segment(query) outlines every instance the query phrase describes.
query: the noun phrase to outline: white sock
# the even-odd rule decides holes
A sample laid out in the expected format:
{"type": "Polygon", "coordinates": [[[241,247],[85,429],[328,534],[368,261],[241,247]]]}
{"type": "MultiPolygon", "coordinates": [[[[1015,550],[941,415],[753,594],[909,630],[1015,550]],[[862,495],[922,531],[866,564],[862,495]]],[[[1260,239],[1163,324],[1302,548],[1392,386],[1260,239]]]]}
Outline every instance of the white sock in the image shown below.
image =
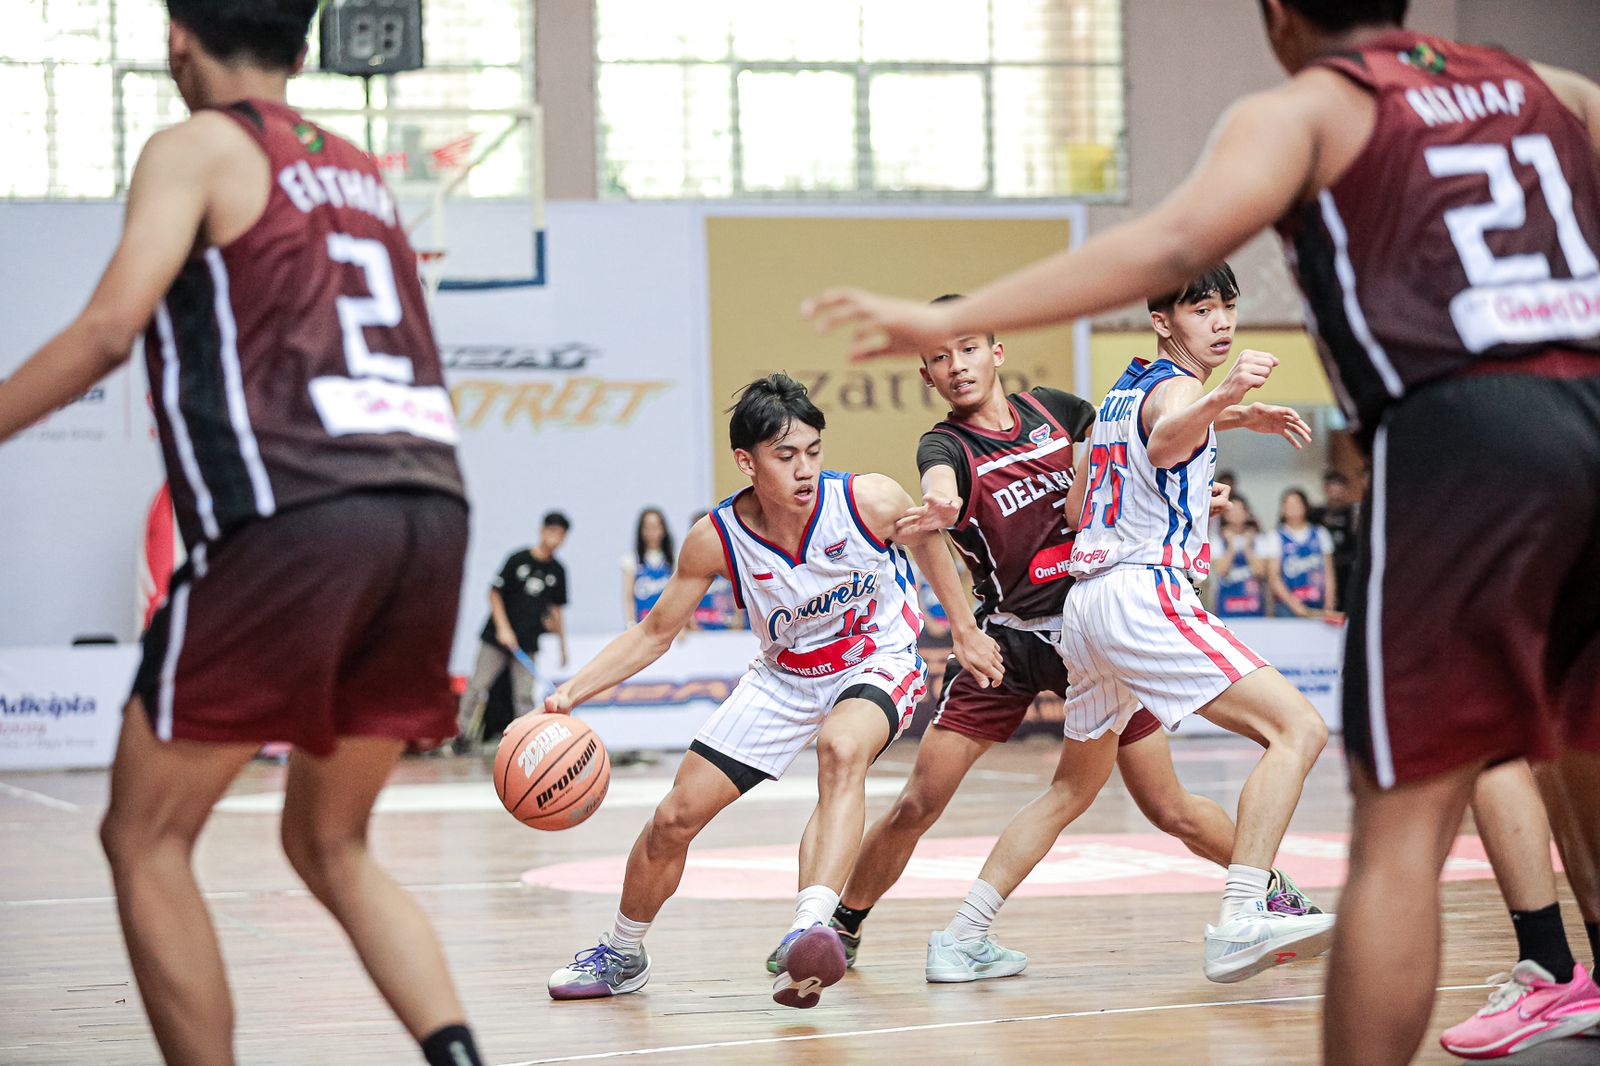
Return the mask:
{"type": "Polygon", "coordinates": [[[631,955],[638,954],[644,937],[650,926],[651,922],[638,922],[627,918],[619,909],[616,914],[613,931],[609,939],[610,946],[622,954],[631,955]]]}
{"type": "Polygon", "coordinates": [[[824,885],[812,885],[801,890],[797,895],[795,915],[791,930],[804,930],[820,922],[824,923],[832,916],[840,901],[839,893],[824,885]]]}
{"type": "Polygon", "coordinates": [[[959,941],[976,941],[986,936],[1005,899],[989,882],[977,879],[946,929],[949,934],[959,941]]]}
{"type": "Polygon", "coordinates": [[[1266,895],[1271,871],[1231,863],[1228,867],[1220,919],[1223,923],[1240,914],[1266,913],[1266,895]]]}

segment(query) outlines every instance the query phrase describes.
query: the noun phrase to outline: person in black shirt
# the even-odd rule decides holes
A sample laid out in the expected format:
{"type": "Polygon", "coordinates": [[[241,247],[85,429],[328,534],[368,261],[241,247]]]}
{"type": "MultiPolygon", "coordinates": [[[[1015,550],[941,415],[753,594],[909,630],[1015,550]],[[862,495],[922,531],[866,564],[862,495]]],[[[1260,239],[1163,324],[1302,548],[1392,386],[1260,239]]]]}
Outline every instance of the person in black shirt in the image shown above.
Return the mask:
{"type": "Polygon", "coordinates": [[[550,631],[559,638],[562,666],[567,665],[568,653],[562,610],[566,603],[568,586],[565,569],[553,556],[565,539],[571,523],[560,511],[545,514],[538,544],[509,555],[489,590],[490,616],[483,627],[478,658],[460,702],[461,748],[475,746],[481,739],[484,709],[490,687],[505,669],[511,671],[514,712],[519,717],[533,709],[535,675],[517,654],[521,651],[530,663],[537,652],[539,637],[550,631]]]}
{"type": "Polygon", "coordinates": [[[1333,543],[1333,562],[1335,578],[1335,602],[1329,606],[1340,612],[1346,611],[1348,591],[1355,564],[1360,520],[1359,502],[1361,493],[1352,487],[1346,475],[1336,469],[1328,469],[1323,479],[1325,506],[1315,513],[1313,521],[1327,530],[1333,543]]]}

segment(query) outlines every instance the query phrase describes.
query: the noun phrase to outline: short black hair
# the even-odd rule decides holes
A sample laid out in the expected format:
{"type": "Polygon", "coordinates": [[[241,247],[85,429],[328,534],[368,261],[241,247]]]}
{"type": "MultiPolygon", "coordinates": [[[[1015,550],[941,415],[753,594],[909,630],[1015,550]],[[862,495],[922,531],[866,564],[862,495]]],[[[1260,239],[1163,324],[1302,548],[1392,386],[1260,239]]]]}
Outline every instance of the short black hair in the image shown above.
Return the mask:
{"type": "Polygon", "coordinates": [[[825,429],[825,417],[811,400],[805,387],[781,371],[757,380],[744,387],[731,411],[729,430],[730,446],[736,450],[754,451],[757,444],[783,436],[795,420],[812,427],[820,432],[825,429]]]}
{"type": "MultiPolygon", "coordinates": [[[[937,304],[960,300],[965,298],[964,294],[948,293],[931,300],[929,304],[937,304]]],[[[996,340],[996,335],[992,332],[988,332],[986,335],[988,343],[992,346],[996,340]]]]}
{"type": "MultiPolygon", "coordinates": [[[[1362,25],[1402,25],[1407,14],[1410,0],[1280,0],[1284,6],[1296,11],[1321,29],[1330,32],[1340,32],[1362,25]]],[[[1264,13],[1266,9],[1265,0],[1261,0],[1264,13]]]]}
{"type": "Polygon", "coordinates": [[[292,69],[306,45],[311,21],[319,8],[319,0],[167,0],[169,19],[194,33],[207,53],[224,62],[241,59],[263,68],[287,71],[292,69]]]}
{"type": "Polygon", "coordinates": [[[570,530],[571,523],[569,519],[562,511],[550,511],[543,516],[542,527],[557,527],[564,531],[570,530]]]}
{"type": "Polygon", "coordinates": [[[1169,312],[1178,304],[1192,304],[1216,295],[1226,302],[1236,299],[1239,294],[1239,286],[1230,265],[1225,262],[1209,267],[1204,273],[1190,281],[1182,289],[1148,299],[1147,306],[1150,312],[1169,312]]]}

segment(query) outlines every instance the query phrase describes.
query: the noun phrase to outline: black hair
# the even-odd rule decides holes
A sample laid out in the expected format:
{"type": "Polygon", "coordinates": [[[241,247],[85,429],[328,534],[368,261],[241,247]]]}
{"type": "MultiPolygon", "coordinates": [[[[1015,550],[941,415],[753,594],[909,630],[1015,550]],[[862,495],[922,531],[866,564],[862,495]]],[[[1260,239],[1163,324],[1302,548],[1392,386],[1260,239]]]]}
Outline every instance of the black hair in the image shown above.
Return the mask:
{"type": "Polygon", "coordinates": [[[319,7],[319,0],[166,0],[170,20],[193,33],[207,53],[224,62],[242,59],[262,68],[290,71],[306,46],[310,24],[319,7]]]}
{"type": "Polygon", "coordinates": [[[674,541],[664,513],[660,508],[652,506],[642,509],[636,522],[635,543],[636,558],[641,567],[644,563],[647,550],[643,532],[643,526],[646,517],[653,514],[659,519],[662,529],[661,551],[670,566],[675,562],[674,541]]]}
{"type": "Polygon", "coordinates": [[[1323,475],[1324,484],[1331,483],[1349,486],[1349,478],[1341,471],[1335,468],[1329,468],[1323,475]]]}
{"type": "MultiPolygon", "coordinates": [[[[1280,0],[1284,7],[1293,9],[1322,30],[1335,33],[1364,25],[1402,25],[1407,14],[1410,0],[1280,0]]],[[[1263,13],[1266,9],[1265,0],[1262,0],[1263,13]]]]}
{"type": "Polygon", "coordinates": [[[1229,263],[1223,262],[1209,268],[1203,273],[1189,282],[1182,289],[1148,299],[1147,304],[1149,312],[1170,312],[1177,304],[1193,304],[1213,296],[1220,297],[1224,302],[1236,299],[1240,293],[1238,283],[1229,263]]]}
{"type": "Polygon", "coordinates": [[[570,530],[571,522],[563,512],[557,511],[552,511],[545,514],[542,521],[542,527],[557,527],[564,531],[570,530]]]}
{"type": "Polygon", "coordinates": [[[758,444],[782,437],[796,420],[821,432],[826,424],[824,415],[810,399],[805,387],[781,371],[755,381],[741,389],[737,402],[730,410],[729,437],[732,449],[753,452],[758,444]]]}
{"type": "Polygon", "coordinates": [[[1290,487],[1283,492],[1280,498],[1280,507],[1279,520],[1280,524],[1284,523],[1285,519],[1281,504],[1285,500],[1291,496],[1295,496],[1299,498],[1305,511],[1305,519],[1309,524],[1312,520],[1312,509],[1309,497],[1305,491],[1297,487],[1290,487]]]}
{"type": "MultiPolygon", "coordinates": [[[[931,300],[929,304],[937,304],[960,300],[965,298],[964,294],[948,293],[931,300]]],[[[991,346],[996,342],[996,335],[992,332],[988,332],[986,335],[988,342],[991,346]]]]}

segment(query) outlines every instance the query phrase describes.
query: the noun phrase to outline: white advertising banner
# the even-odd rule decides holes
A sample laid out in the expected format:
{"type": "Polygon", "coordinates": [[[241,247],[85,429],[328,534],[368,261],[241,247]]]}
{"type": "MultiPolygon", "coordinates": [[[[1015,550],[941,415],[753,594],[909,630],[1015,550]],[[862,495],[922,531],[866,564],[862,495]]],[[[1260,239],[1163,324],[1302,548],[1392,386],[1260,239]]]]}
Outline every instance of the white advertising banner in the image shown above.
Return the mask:
{"type": "Polygon", "coordinates": [[[137,646],[95,646],[74,648],[0,648],[0,770],[91,768],[109,766],[114,753],[124,706],[139,659],[137,646]]]}

